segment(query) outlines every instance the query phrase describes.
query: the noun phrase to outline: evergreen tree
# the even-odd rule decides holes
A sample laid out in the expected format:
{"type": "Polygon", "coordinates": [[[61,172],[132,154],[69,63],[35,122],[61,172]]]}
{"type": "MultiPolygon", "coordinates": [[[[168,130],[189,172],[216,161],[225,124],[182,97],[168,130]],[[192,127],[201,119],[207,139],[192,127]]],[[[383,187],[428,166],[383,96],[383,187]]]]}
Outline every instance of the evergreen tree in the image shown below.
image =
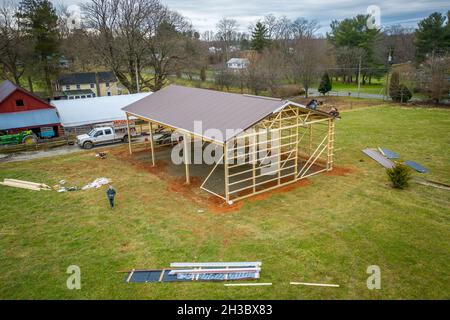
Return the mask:
{"type": "Polygon", "coordinates": [[[255,28],[252,33],[251,44],[251,49],[260,52],[262,52],[265,47],[269,44],[268,33],[267,27],[262,23],[259,21],[255,24],[255,28]]]}
{"type": "Polygon", "coordinates": [[[325,72],[322,77],[321,81],[319,85],[318,91],[324,95],[332,89],[332,84],[329,76],[327,72],[325,72]]]}
{"type": "Polygon", "coordinates": [[[400,83],[399,73],[397,72],[393,72],[391,76],[390,84],[389,89],[389,94],[393,101],[398,102],[406,102],[410,100],[412,96],[411,92],[405,85],[400,83]]]}
{"type": "Polygon", "coordinates": [[[35,58],[35,67],[43,75],[49,97],[52,98],[53,94],[51,81],[53,76],[57,73],[58,61],[60,56],[59,49],[60,42],[58,28],[58,17],[55,9],[49,0],[21,0],[19,12],[17,15],[20,18],[28,38],[32,44],[35,58]]]}
{"type": "Polygon", "coordinates": [[[447,17],[437,12],[433,13],[429,16],[419,22],[418,27],[415,33],[416,55],[417,62],[423,62],[427,56],[427,54],[433,53],[441,54],[450,51],[450,11],[447,12],[447,17]]]}

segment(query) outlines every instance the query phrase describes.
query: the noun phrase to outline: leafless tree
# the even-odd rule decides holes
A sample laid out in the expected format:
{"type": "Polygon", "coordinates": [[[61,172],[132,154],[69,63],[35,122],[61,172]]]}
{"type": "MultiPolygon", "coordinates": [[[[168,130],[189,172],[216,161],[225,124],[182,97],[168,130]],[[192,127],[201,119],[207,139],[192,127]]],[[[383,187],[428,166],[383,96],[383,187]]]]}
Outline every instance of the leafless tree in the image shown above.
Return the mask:
{"type": "Polygon", "coordinates": [[[419,83],[421,91],[428,95],[429,98],[435,102],[439,103],[442,99],[446,98],[448,99],[450,92],[450,82],[449,78],[450,70],[450,55],[440,55],[432,54],[419,68],[418,73],[419,83]]]}
{"type": "Polygon", "coordinates": [[[316,33],[319,29],[320,27],[317,21],[318,20],[309,20],[302,17],[299,17],[292,23],[291,28],[292,35],[293,39],[309,39],[313,38],[316,33]]]}
{"type": "Polygon", "coordinates": [[[3,2],[0,8],[0,72],[3,78],[10,79],[18,85],[26,69],[28,55],[31,53],[29,47],[26,46],[25,34],[21,27],[19,19],[16,15],[17,7],[12,0],[8,2],[3,2]]]}
{"type": "Polygon", "coordinates": [[[237,41],[237,31],[239,26],[236,20],[227,18],[223,18],[216,24],[217,32],[217,36],[221,43],[222,43],[222,47],[224,55],[224,60],[227,61],[230,57],[230,48],[233,43],[237,41]]]}
{"type": "Polygon", "coordinates": [[[101,57],[107,67],[113,70],[120,82],[131,92],[137,92],[137,77],[141,86],[149,88],[154,91],[159,90],[165,83],[167,76],[175,69],[177,60],[182,59],[183,39],[192,35],[190,24],[178,13],[170,10],[157,0],[92,0],[83,6],[87,31],[92,31],[91,43],[101,57]]]}
{"type": "Polygon", "coordinates": [[[382,34],[381,39],[377,44],[376,52],[378,53],[378,57],[380,61],[387,61],[389,54],[393,55],[391,63],[402,63],[410,61],[414,61],[415,56],[414,33],[414,29],[401,26],[402,25],[393,25],[383,30],[382,34]]]}
{"type": "Polygon", "coordinates": [[[304,38],[296,41],[293,53],[290,60],[294,80],[302,85],[305,91],[306,98],[308,95],[308,91],[311,87],[318,79],[324,70],[326,49],[325,49],[324,42],[319,39],[308,38],[304,38]]]}

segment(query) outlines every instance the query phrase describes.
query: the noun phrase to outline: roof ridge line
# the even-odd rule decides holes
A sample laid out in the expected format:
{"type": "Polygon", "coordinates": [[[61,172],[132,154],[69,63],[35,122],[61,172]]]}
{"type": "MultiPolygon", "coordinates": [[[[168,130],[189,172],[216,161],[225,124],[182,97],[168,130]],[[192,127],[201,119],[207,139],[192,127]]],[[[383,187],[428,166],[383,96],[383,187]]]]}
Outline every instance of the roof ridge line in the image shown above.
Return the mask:
{"type": "Polygon", "coordinates": [[[263,99],[275,101],[283,101],[283,99],[281,98],[269,97],[256,95],[248,94],[241,94],[246,97],[247,97],[263,99]]]}

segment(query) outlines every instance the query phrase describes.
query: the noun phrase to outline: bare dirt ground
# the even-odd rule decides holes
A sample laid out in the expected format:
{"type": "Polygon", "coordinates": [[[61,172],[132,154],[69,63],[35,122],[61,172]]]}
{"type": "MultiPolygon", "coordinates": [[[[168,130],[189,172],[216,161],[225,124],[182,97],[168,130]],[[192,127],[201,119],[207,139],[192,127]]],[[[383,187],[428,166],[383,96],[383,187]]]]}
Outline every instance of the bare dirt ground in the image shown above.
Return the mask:
{"type": "MultiPolygon", "coordinates": [[[[191,170],[190,184],[186,184],[184,173],[184,165],[175,165],[170,162],[170,154],[171,146],[158,148],[155,151],[155,166],[151,165],[150,151],[147,149],[134,150],[132,155],[122,148],[116,148],[110,151],[112,155],[124,162],[133,166],[139,170],[144,170],[153,174],[168,183],[168,190],[177,194],[190,201],[198,204],[198,205],[218,214],[239,211],[245,203],[270,198],[273,194],[285,193],[298,188],[309,186],[312,182],[307,178],[298,181],[298,182],[265,192],[249,198],[236,202],[231,205],[226,204],[224,200],[216,196],[211,195],[200,189],[205,178],[211,168],[205,165],[201,166],[196,164],[197,170],[191,170]]],[[[347,176],[356,171],[352,168],[336,167],[331,171],[324,174],[332,176],[347,176]]]]}

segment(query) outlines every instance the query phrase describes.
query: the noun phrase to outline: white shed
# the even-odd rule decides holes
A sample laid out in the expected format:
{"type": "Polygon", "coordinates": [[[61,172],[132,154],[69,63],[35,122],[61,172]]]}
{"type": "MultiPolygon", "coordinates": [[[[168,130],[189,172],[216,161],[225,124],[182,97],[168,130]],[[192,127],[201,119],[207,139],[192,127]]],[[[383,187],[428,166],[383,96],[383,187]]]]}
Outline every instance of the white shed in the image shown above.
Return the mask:
{"type": "Polygon", "coordinates": [[[51,104],[56,107],[61,121],[62,126],[66,129],[76,127],[86,126],[105,122],[109,122],[121,120],[126,120],[125,112],[121,109],[133,103],[150,95],[150,91],[145,93],[140,93],[124,95],[98,97],[87,99],[65,100],[52,100],[51,104]]]}

